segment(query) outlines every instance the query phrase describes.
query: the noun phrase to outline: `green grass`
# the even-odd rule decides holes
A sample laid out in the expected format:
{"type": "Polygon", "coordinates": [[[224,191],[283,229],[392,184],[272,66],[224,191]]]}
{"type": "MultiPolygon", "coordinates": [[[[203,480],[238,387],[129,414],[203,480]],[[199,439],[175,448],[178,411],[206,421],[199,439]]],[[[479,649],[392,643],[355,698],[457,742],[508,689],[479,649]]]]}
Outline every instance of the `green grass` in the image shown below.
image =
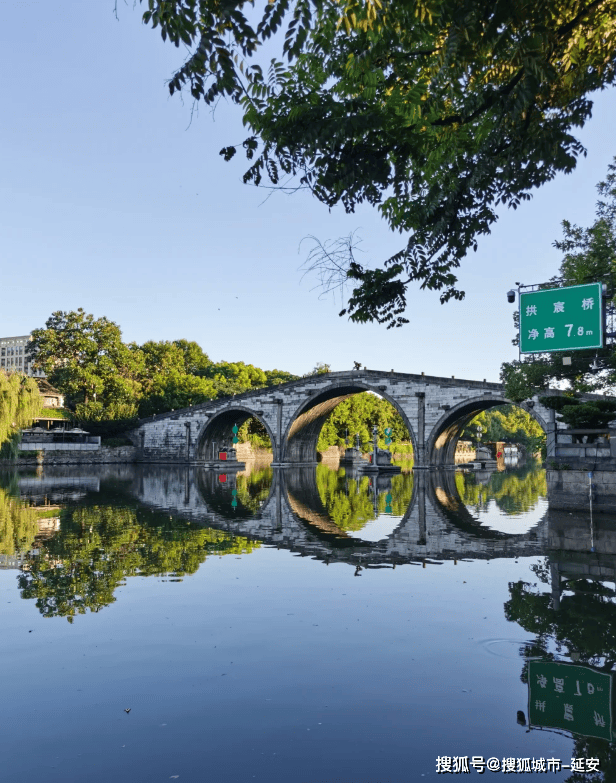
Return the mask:
{"type": "Polygon", "coordinates": [[[48,418],[59,419],[71,420],[73,418],[73,414],[69,411],[65,409],[61,408],[43,408],[40,413],[39,418],[38,416],[36,420],[48,418]]]}
{"type": "Polygon", "coordinates": [[[36,507],[32,507],[32,511],[33,510],[37,519],[53,518],[58,517],[60,513],[60,509],[41,510],[39,511],[36,507]]]}

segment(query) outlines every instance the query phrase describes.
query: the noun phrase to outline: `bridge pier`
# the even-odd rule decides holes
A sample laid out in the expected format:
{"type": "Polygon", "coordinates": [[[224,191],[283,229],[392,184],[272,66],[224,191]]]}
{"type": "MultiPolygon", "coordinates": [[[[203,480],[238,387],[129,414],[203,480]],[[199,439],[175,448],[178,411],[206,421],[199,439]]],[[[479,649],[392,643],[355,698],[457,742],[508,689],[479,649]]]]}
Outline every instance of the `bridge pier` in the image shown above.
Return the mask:
{"type": "Polygon", "coordinates": [[[416,437],[416,458],[414,455],[414,468],[421,468],[427,467],[426,462],[425,431],[425,402],[426,394],[424,390],[419,392],[415,392],[415,396],[417,401],[417,408],[416,427],[415,431],[416,437]]]}

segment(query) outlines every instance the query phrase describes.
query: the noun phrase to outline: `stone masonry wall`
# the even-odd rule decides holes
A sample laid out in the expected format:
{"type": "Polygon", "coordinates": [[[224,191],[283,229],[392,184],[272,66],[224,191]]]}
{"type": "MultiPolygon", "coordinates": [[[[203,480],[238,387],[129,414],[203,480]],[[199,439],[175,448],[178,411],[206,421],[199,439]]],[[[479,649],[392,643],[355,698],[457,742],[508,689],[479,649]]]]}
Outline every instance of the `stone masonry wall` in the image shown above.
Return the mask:
{"type": "Polygon", "coordinates": [[[103,447],[96,451],[42,451],[42,458],[37,457],[36,453],[26,457],[21,457],[14,461],[2,461],[0,464],[14,465],[34,465],[41,464],[45,466],[71,464],[94,464],[117,463],[134,463],[137,458],[137,449],[133,446],[125,446],[117,448],[103,447]]]}
{"type": "Polygon", "coordinates": [[[593,511],[616,514],[616,472],[612,470],[593,471],[590,479],[588,470],[556,470],[548,469],[546,473],[549,505],[553,509],[590,511],[590,489],[592,484],[592,503],[593,511]]]}

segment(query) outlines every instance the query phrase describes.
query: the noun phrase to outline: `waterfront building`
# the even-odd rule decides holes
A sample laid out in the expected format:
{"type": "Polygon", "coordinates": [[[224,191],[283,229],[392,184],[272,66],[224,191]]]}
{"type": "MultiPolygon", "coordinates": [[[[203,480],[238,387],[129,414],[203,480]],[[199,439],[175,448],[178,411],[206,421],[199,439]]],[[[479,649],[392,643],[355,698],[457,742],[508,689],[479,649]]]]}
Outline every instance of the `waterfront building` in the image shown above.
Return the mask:
{"type": "Polygon", "coordinates": [[[43,398],[43,409],[60,409],[64,407],[64,395],[54,387],[44,378],[37,379],[37,384],[40,392],[43,398]]]}
{"type": "Polygon", "coordinates": [[[0,338],[0,369],[8,373],[13,372],[20,372],[32,377],[44,378],[45,374],[42,370],[33,368],[32,362],[25,352],[28,344],[31,339],[31,335],[25,335],[21,336],[0,338]]]}

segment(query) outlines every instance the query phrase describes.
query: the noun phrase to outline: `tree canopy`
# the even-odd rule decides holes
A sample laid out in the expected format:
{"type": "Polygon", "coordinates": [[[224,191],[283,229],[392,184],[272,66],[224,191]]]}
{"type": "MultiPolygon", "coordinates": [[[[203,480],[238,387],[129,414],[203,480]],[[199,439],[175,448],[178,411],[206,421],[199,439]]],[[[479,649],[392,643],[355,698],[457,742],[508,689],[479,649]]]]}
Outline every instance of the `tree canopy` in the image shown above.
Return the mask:
{"type": "Polygon", "coordinates": [[[97,318],[80,308],[76,311],[55,311],[47,320],[44,328],[34,329],[27,353],[37,366],[43,369],[51,382],[64,392],[80,415],[93,417],[100,416],[105,409],[127,416],[135,414],[134,400],[139,392],[139,377],[142,372],[143,358],[142,354],[123,343],[119,326],[105,317],[97,318]]]}
{"type": "Polygon", "coordinates": [[[364,202],[376,207],[392,230],[407,236],[399,252],[371,268],[356,262],[351,241],[332,248],[322,244],[313,259],[326,287],[350,283],[354,288],[342,313],[359,322],[376,321],[395,327],[405,323],[406,293],[411,282],[441,292],[441,302],[465,296],[457,287],[456,268],[496,220],[499,204],[515,208],[537,187],[574,168],[584,148],[574,134],[592,114],[591,93],[615,82],[616,0],[342,0],[271,0],[249,15],[243,3],[220,3],[216,0],[149,0],[142,20],[176,45],[188,46],[189,56],[168,82],[170,93],[187,90],[193,98],[211,104],[226,95],[241,106],[247,136],[243,142],[225,147],[220,153],[229,161],[241,146],[250,162],[243,181],[258,185],[267,179],[273,187],[305,188],[330,208],[340,203],[348,213],[364,202]],[[273,36],[280,56],[266,65],[260,57],[262,45],[273,36]]]}
{"type": "MultiPolygon", "coordinates": [[[[123,342],[120,326],[105,317],[97,318],[80,308],[76,311],[52,313],[44,327],[33,330],[28,352],[35,366],[43,369],[51,382],[66,395],[67,405],[74,413],[76,418],[101,435],[111,435],[120,430],[109,422],[117,422],[125,429],[134,418],[182,408],[246,391],[296,380],[298,376],[282,370],[265,371],[251,364],[225,361],[214,363],[196,342],[183,339],[172,341],[148,341],[141,345],[123,342]]],[[[0,444],[8,432],[2,429],[3,414],[0,407],[0,444]]],[[[7,380],[16,392],[24,382],[17,380],[7,380]]]]}

